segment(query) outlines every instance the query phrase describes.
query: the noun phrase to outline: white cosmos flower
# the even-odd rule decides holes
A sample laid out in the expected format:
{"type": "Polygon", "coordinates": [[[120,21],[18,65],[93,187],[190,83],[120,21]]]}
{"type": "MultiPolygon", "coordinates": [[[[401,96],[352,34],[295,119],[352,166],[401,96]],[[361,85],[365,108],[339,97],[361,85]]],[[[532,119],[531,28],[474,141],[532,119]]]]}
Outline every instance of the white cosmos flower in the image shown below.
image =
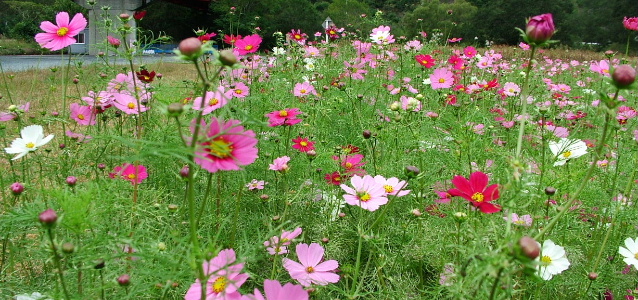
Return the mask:
{"type": "Polygon", "coordinates": [[[579,157],[587,154],[587,147],[586,143],[582,141],[577,139],[572,139],[562,138],[557,142],[549,141],[549,147],[554,156],[558,159],[554,164],[554,166],[560,166],[565,164],[567,160],[579,157]]]}
{"type": "Polygon", "coordinates": [[[625,257],[623,261],[628,265],[633,265],[638,271],[638,237],[634,240],[630,239],[632,238],[627,238],[624,243],[625,243],[626,248],[621,246],[619,248],[619,253],[625,257]]]}
{"type": "Polygon", "coordinates": [[[12,159],[13,160],[19,159],[24,156],[28,153],[37,149],[37,148],[46,144],[55,136],[51,135],[44,137],[43,131],[43,127],[39,125],[29,125],[31,126],[24,127],[21,131],[21,138],[17,138],[12,142],[11,146],[5,149],[6,152],[10,154],[19,154],[12,159]]]}
{"type": "Polygon", "coordinates": [[[537,273],[541,278],[545,280],[549,280],[555,275],[560,273],[565,270],[567,270],[570,265],[570,263],[566,257],[565,249],[563,247],[556,245],[552,240],[546,240],[543,244],[540,256],[536,258],[537,266],[537,273]]]}

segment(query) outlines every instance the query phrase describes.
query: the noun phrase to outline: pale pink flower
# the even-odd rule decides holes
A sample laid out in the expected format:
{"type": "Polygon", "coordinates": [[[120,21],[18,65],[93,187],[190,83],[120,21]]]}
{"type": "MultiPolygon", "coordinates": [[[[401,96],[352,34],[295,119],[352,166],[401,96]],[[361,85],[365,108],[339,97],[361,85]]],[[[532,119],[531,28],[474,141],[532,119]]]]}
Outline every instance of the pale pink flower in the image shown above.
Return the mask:
{"type": "Polygon", "coordinates": [[[503,94],[505,94],[507,96],[518,96],[520,92],[520,87],[515,83],[512,82],[508,82],[504,84],[503,89],[503,94]]]}
{"type": "Polygon", "coordinates": [[[56,51],[64,48],[76,42],[75,36],[87,27],[87,21],[81,13],[76,13],[69,23],[69,14],[66,12],[59,12],[56,16],[56,24],[54,24],[49,21],[45,21],[41,23],[40,28],[46,32],[36,34],[35,39],[36,41],[41,47],[46,48],[52,51],[56,51]]]}
{"type": "Polygon", "coordinates": [[[404,196],[410,193],[410,190],[406,190],[407,182],[400,180],[396,177],[386,178],[380,175],[378,175],[373,178],[378,184],[382,185],[387,195],[393,195],[399,197],[404,196]]]}
{"type": "Polygon", "coordinates": [[[115,100],[113,103],[114,106],[119,109],[123,112],[127,114],[138,114],[146,111],[150,108],[141,104],[138,107],[138,100],[134,97],[129,94],[119,93],[113,95],[115,100]]]}
{"type": "Polygon", "coordinates": [[[339,266],[337,260],[330,260],[322,262],[325,251],[323,247],[316,243],[309,244],[298,244],[296,247],[296,253],[299,260],[299,263],[286,258],[283,259],[283,266],[289,273],[292,278],[299,281],[300,284],[306,287],[310,286],[311,284],[324,285],[338,282],[341,277],[333,272],[339,266]]]}
{"type": "MultiPolygon", "coordinates": [[[[236,260],[236,255],[234,249],[226,249],[219,252],[218,256],[207,262],[203,262],[204,275],[209,276],[205,285],[206,291],[206,300],[240,299],[241,295],[238,291],[239,287],[248,279],[249,275],[246,273],[240,273],[245,265],[242,263],[235,264],[236,260]]],[[[202,285],[199,279],[196,279],[196,282],[190,286],[185,296],[185,300],[201,300],[202,285]]]]}
{"type": "Polygon", "coordinates": [[[267,241],[263,243],[270,255],[274,255],[285,254],[289,252],[287,248],[291,243],[293,239],[297,237],[302,233],[302,227],[298,227],[291,232],[287,231],[283,231],[281,235],[272,237],[267,241]]]}
{"type": "Polygon", "coordinates": [[[274,158],[273,164],[269,164],[269,170],[272,170],[280,172],[285,172],[289,169],[288,162],[290,161],[290,157],[286,156],[282,156],[284,157],[279,157],[275,159],[274,158]]]}
{"type": "Polygon", "coordinates": [[[504,220],[511,223],[515,225],[527,227],[531,226],[533,221],[532,217],[529,215],[518,216],[516,213],[511,213],[509,216],[503,217],[504,220]]]}
{"type": "Polygon", "coordinates": [[[390,34],[390,27],[388,26],[383,26],[383,25],[373,29],[371,34],[370,35],[371,40],[375,43],[379,45],[385,45],[393,43],[395,41],[394,36],[390,34]]]}
{"type": "Polygon", "coordinates": [[[200,97],[195,98],[193,105],[193,109],[198,110],[202,110],[202,114],[206,115],[226,105],[228,99],[232,98],[232,91],[223,91],[225,90],[223,86],[219,86],[217,90],[213,92],[209,91],[206,92],[204,100],[200,97]]]}
{"type": "Polygon", "coordinates": [[[305,97],[309,95],[317,95],[317,93],[313,85],[308,82],[304,82],[302,83],[297,83],[294,88],[293,93],[296,97],[305,97]]]}
{"type": "Polygon", "coordinates": [[[252,181],[245,185],[247,186],[248,190],[260,190],[264,189],[265,184],[267,184],[268,183],[262,180],[253,179],[252,181]]]}
{"type": "Polygon", "coordinates": [[[89,125],[96,125],[96,116],[95,112],[93,108],[89,106],[82,106],[77,103],[73,103],[69,106],[71,111],[70,117],[74,120],[80,125],[88,126],[89,125]]]}
{"type": "Polygon", "coordinates": [[[242,82],[239,82],[234,84],[230,86],[230,91],[234,97],[239,98],[243,98],[247,97],[250,93],[250,90],[248,86],[242,82]]]}
{"type": "Polygon", "coordinates": [[[453,73],[446,68],[436,68],[429,78],[431,83],[432,89],[451,88],[454,82],[453,73]]]}
{"type": "Polygon", "coordinates": [[[382,205],[386,204],[388,200],[384,186],[378,183],[372,176],[368,175],[362,177],[358,175],[354,175],[351,179],[352,188],[342,183],[340,187],[347,193],[343,196],[346,203],[352,205],[359,206],[364,209],[371,211],[375,211],[382,205]]]}
{"type": "Polygon", "coordinates": [[[302,113],[298,108],[288,108],[280,110],[271,112],[265,115],[269,118],[268,122],[270,127],[283,126],[291,126],[301,122],[302,120],[297,118],[298,115],[302,113]]]}
{"type": "Polygon", "coordinates": [[[0,122],[3,122],[12,120],[16,119],[19,115],[20,113],[24,113],[29,111],[30,106],[30,102],[25,103],[25,104],[18,106],[13,105],[9,106],[9,111],[7,112],[0,112],[0,122]]]}
{"type": "Polygon", "coordinates": [[[593,61],[590,66],[590,70],[598,73],[607,77],[610,77],[610,70],[609,64],[607,60],[603,60],[599,61],[593,61]]]}
{"type": "Polygon", "coordinates": [[[266,279],[264,282],[264,290],[265,298],[258,289],[254,289],[254,294],[243,295],[241,300],[308,300],[309,298],[308,292],[300,285],[295,285],[291,283],[287,283],[282,286],[278,281],[266,279]]]}

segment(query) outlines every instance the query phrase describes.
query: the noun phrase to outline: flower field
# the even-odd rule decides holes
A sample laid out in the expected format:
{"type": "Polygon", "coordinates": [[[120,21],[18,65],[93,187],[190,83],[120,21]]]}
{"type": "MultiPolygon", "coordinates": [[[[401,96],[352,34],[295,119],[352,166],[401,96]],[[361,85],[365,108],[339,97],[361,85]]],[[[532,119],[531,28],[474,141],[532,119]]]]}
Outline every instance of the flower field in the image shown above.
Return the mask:
{"type": "MultiPolygon", "coordinates": [[[[460,40],[423,32],[419,37],[395,37],[390,26],[381,25],[360,37],[334,27],[312,38],[298,29],[278,36],[277,47],[267,48],[258,34],[222,37],[203,32],[181,42],[173,55],[159,63],[144,64],[144,57],[124,38],[131,15],[121,15],[114,25],[123,36],[108,36],[101,64],[73,65],[51,70],[1,74],[0,135],[4,150],[0,180],[0,298],[5,299],[540,299],[634,299],[638,294],[638,151],[636,58],[607,51],[587,60],[551,57],[549,49],[555,29],[551,13],[521,21],[521,45],[505,49],[456,44],[460,40]],[[114,64],[109,52],[124,59],[125,65],[114,64]]],[[[44,21],[35,41],[51,50],[65,49],[86,25],[85,17],[61,12],[54,22],[44,21]]],[[[636,18],[624,19],[628,31],[635,35],[636,18]]]]}

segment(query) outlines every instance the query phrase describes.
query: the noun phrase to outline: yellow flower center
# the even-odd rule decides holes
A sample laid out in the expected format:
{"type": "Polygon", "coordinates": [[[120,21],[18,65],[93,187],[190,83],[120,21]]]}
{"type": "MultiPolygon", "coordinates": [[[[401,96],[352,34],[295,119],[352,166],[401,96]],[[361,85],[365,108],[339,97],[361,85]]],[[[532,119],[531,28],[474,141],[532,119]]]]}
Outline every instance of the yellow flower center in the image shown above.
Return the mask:
{"type": "Polygon", "coordinates": [[[233,149],[233,148],[232,144],[227,141],[223,138],[219,137],[214,139],[208,144],[208,147],[209,153],[218,158],[227,158],[231,156],[233,149]]]}
{"type": "Polygon", "coordinates": [[[219,277],[214,281],[214,282],[212,286],[213,292],[217,293],[221,293],[222,292],[226,289],[227,283],[227,278],[223,276],[219,277]]]}
{"type": "Polygon", "coordinates": [[[236,89],[235,92],[237,94],[241,94],[244,92],[242,90],[238,89],[236,89]]]}
{"type": "Polygon", "coordinates": [[[137,175],[136,177],[136,174],[132,173],[133,174],[129,174],[128,177],[127,175],[128,179],[136,179],[137,175]]]}
{"type": "Polygon", "coordinates": [[[36,145],[32,142],[30,142],[26,144],[26,147],[30,149],[34,148],[35,146],[36,145]]]}
{"type": "Polygon", "coordinates": [[[515,224],[520,225],[524,225],[526,224],[525,220],[517,219],[519,220],[514,221],[515,224]]]}
{"type": "Polygon", "coordinates": [[[135,104],[133,102],[129,102],[127,106],[129,109],[133,109],[135,108],[135,104]]]}
{"type": "Polygon", "coordinates": [[[288,112],[286,110],[283,110],[279,111],[279,116],[282,117],[286,117],[288,116],[288,112]]]}
{"type": "Polygon", "coordinates": [[[348,162],[346,162],[344,166],[345,166],[346,169],[350,169],[351,168],[354,166],[352,163],[348,162]]]}
{"type": "Polygon", "coordinates": [[[308,91],[306,89],[302,89],[301,88],[300,93],[304,94],[308,91]]]}
{"type": "Polygon", "coordinates": [[[301,35],[297,34],[295,34],[294,37],[294,39],[299,40],[303,39],[302,38],[301,35]]]}
{"type": "Polygon", "coordinates": [[[60,27],[57,31],[57,35],[61,37],[65,36],[68,33],[69,29],[70,28],[64,27],[60,27]]]}
{"type": "Polygon", "coordinates": [[[638,259],[638,252],[634,254],[634,258],[638,259]]]}
{"type": "Polygon", "coordinates": [[[445,83],[445,79],[443,78],[441,78],[437,81],[439,81],[439,83],[445,83]]]}
{"type": "Polygon", "coordinates": [[[551,264],[552,260],[549,256],[545,255],[540,259],[541,263],[541,266],[547,266],[551,264]]]}
{"type": "Polygon", "coordinates": [[[484,201],[484,194],[480,192],[475,192],[470,198],[476,202],[480,203],[484,201]]]}
{"type": "Polygon", "coordinates": [[[309,273],[313,273],[315,271],[313,267],[312,266],[308,266],[306,269],[306,272],[309,273]]]}
{"type": "Polygon", "coordinates": [[[78,119],[83,120],[85,119],[84,115],[82,114],[78,114],[77,117],[78,119]]]}
{"type": "Polygon", "coordinates": [[[361,193],[358,193],[358,199],[363,202],[366,202],[370,200],[371,199],[371,195],[369,193],[365,192],[361,193]]]}
{"type": "Polygon", "coordinates": [[[302,141],[301,140],[300,145],[304,147],[308,146],[308,143],[306,141],[302,141]]]}
{"type": "Polygon", "coordinates": [[[252,45],[247,45],[247,47],[246,45],[244,49],[247,51],[249,51],[254,47],[252,45]]]}
{"type": "Polygon", "coordinates": [[[209,106],[213,106],[218,104],[219,102],[220,101],[216,98],[214,98],[209,101],[209,106]]]}
{"type": "Polygon", "coordinates": [[[394,187],[389,185],[384,185],[384,190],[385,188],[386,193],[392,193],[394,191],[394,187]]]}
{"type": "Polygon", "coordinates": [[[567,151],[561,154],[564,158],[568,158],[572,155],[571,151],[567,151]]]}

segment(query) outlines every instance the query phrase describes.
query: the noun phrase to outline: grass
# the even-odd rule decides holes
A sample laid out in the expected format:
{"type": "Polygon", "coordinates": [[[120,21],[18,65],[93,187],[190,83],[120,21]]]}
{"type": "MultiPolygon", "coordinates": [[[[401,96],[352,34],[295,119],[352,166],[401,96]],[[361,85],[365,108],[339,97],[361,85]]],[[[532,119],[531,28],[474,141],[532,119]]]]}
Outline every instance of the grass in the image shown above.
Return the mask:
{"type": "MultiPolygon", "coordinates": [[[[189,126],[199,113],[190,107],[204,85],[193,64],[166,62],[144,66],[163,75],[149,85],[154,94],[146,113],[127,115],[112,107],[99,115],[96,126],[81,126],[69,117],[68,104],[82,101],[89,91],[104,91],[117,74],[131,72],[120,67],[100,64],[66,68],[2,74],[0,85],[4,104],[0,109],[31,102],[31,109],[14,121],[2,122],[1,141],[7,148],[25,125],[38,124],[56,138],[50,143],[14,162],[5,154],[0,184],[5,188],[18,181],[27,187],[19,197],[3,188],[0,221],[0,297],[7,298],[39,291],[56,299],[65,297],[58,277],[60,270],[71,297],[79,299],[182,299],[199,274],[200,261],[213,258],[223,249],[234,249],[250,278],[240,289],[242,295],[263,288],[265,278],[298,284],[282,266],[281,256],[296,260],[295,244],[316,242],[325,248],[324,260],[338,260],[339,283],[312,286],[311,299],[543,299],[550,295],[556,299],[595,298],[609,290],[619,297],[636,287],[636,268],[628,268],[617,251],[627,237],[636,238],[636,205],[613,200],[621,194],[636,202],[636,118],[617,123],[617,108],[590,105],[601,96],[588,92],[614,93],[613,87],[599,74],[589,70],[590,61],[605,59],[600,53],[553,50],[538,54],[528,91],[536,103],[551,101],[551,106],[529,105],[530,120],[524,130],[521,158],[515,156],[519,127],[506,128],[501,121],[514,121],[521,112],[520,98],[482,87],[472,94],[446,89],[434,89],[422,82],[435,70],[422,68],[413,58],[415,52],[389,48],[396,56],[376,60],[376,67],[365,66],[364,81],[345,76],[344,61],[353,62],[357,56],[349,41],[321,48],[325,55],[314,60],[315,69],[308,71],[301,47],[288,47],[288,55],[244,62],[246,67],[214,78],[215,66],[206,64],[213,91],[219,83],[230,91],[241,81],[250,87],[250,96],[230,99],[229,104],[211,113],[217,118],[237,120],[258,139],[259,158],[239,171],[208,172],[193,162],[193,150],[183,145],[182,136],[190,136],[189,126]],[[374,213],[343,202],[344,189],[326,182],[326,174],[346,172],[339,163],[356,146],[365,163],[362,172],[407,180],[408,196],[392,197],[374,213]],[[490,184],[499,184],[501,212],[483,214],[458,196],[445,203],[436,192],[448,192],[455,176],[468,177],[477,170],[488,174],[490,184]],[[517,241],[524,235],[535,237],[541,244],[548,239],[565,248],[571,266],[547,282],[534,275],[535,264],[521,254],[517,241]],[[593,146],[585,156],[571,159],[565,166],[555,166],[548,144],[559,139],[554,133],[536,124],[543,119],[569,131],[569,137],[599,145],[605,122],[611,125],[599,159],[593,146]],[[289,246],[290,254],[270,256],[262,242],[300,226],[304,232],[289,246]],[[140,185],[108,176],[123,162],[144,165],[150,174],[140,185]],[[269,127],[265,114],[287,108],[300,108],[302,122],[293,126],[269,127]],[[54,229],[56,252],[37,216],[48,207],[57,210],[59,218],[54,229]],[[299,135],[315,142],[316,157],[293,149],[291,140],[299,135]],[[295,97],[291,91],[307,78],[317,90],[317,96],[295,97]],[[535,219],[530,228],[506,222],[503,218],[512,212],[535,219]],[[275,157],[290,156],[287,172],[268,170],[275,157]],[[165,108],[173,103],[187,103],[179,118],[168,115],[165,108]],[[64,129],[94,137],[87,144],[64,136],[64,129]],[[419,100],[421,110],[401,109],[401,97],[419,100]],[[546,79],[570,86],[571,92],[549,91],[546,79]],[[263,190],[250,190],[245,187],[252,179],[268,181],[263,190]],[[131,276],[130,286],[120,286],[116,280],[123,273],[131,276]],[[181,168],[190,164],[192,177],[179,176],[181,168]],[[406,166],[417,166],[421,174],[406,173],[406,166]],[[77,185],[66,185],[67,176],[77,176],[77,185]],[[73,251],[61,252],[63,243],[73,244],[73,251]],[[581,65],[564,65],[560,61],[581,60],[581,65]],[[553,196],[544,191],[549,185],[558,190],[553,196]],[[445,104],[455,94],[458,105],[445,104]],[[596,280],[587,279],[590,271],[599,274],[596,280]],[[62,271],[54,265],[57,254],[62,271]],[[607,165],[595,163],[607,158],[607,165]]],[[[478,50],[484,58],[490,49],[502,54],[509,68],[478,68],[476,57],[457,76],[466,87],[496,79],[502,88],[507,81],[523,87],[522,62],[530,54],[512,46],[478,50]]],[[[427,42],[419,53],[432,54],[441,68],[455,49],[427,42]]],[[[635,109],[636,89],[621,91],[625,105],[635,109]]],[[[375,55],[389,55],[375,46],[375,55]]]]}

